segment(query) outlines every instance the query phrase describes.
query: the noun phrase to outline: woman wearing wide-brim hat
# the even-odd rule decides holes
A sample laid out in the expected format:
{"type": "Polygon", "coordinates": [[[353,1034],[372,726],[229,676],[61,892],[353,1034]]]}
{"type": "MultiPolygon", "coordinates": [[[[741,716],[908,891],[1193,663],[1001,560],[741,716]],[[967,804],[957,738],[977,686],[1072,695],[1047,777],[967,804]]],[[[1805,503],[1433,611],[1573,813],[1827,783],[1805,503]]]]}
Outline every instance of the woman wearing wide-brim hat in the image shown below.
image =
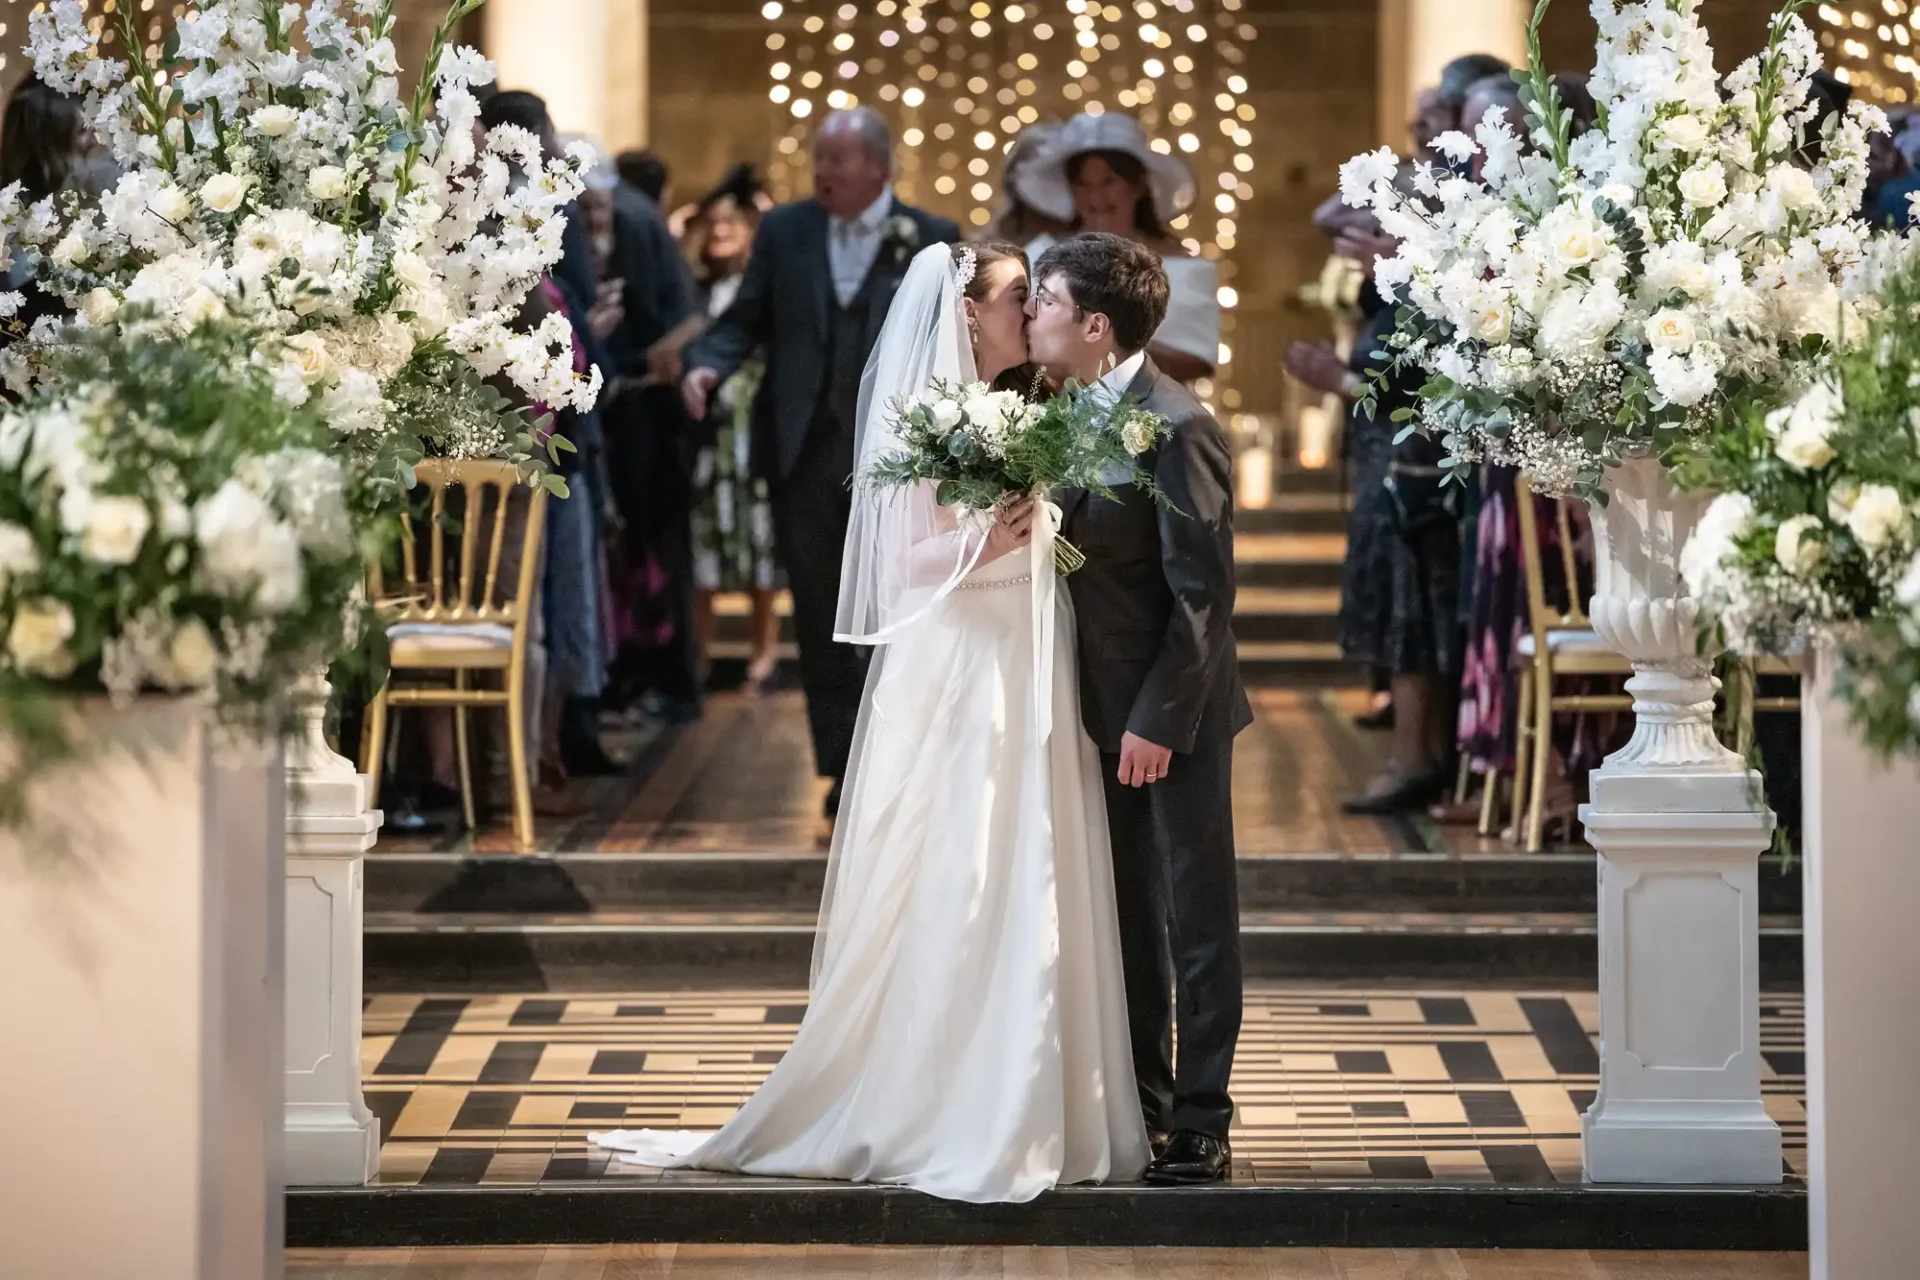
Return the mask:
{"type": "MultiPolygon", "coordinates": [[[[1160,253],[1171,285],[1168,313],[1149,350],[1156,364],[1169,375],[1187,383],[1213,374],[1219,346],[1218,268],[1214,262],[1188,253],[1167,227],[1169,222],[1192,206],[1197,195],[1192,173],[1179,157],[1155,151],[1139,121],[1121,113],[1082,114],[1067,121],[1044,154],[1019,167],[1012,178],[1017,196],[1033,209],[1067,223],[1073,232],[1103,232],[1127,236],[1160,253]]],[[[1044,234],[1026,246],[1034,261],[1055,239],[1044,234]]]]}

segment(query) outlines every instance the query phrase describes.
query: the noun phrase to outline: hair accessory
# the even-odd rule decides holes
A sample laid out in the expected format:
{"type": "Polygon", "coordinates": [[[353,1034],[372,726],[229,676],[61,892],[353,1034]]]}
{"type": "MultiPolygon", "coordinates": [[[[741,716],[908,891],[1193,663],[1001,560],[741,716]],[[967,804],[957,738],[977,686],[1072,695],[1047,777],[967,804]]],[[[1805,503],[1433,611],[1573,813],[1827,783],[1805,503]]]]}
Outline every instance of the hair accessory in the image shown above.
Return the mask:
{"type": "Polygon", "coordinates": [[[977,268],[977,253],[971,246],[962,246],[959,250],[955,265],[956,279],[959,286],[963,290],[970,285],[975,276],[977,268]]]}

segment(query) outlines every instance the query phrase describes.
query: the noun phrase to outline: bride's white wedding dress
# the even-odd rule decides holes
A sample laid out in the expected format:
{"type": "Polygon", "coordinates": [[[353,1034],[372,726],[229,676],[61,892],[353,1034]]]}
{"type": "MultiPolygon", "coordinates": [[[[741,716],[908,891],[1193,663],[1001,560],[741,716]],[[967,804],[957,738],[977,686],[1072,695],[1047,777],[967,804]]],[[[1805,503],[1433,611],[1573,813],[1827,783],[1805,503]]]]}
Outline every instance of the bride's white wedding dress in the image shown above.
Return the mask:
{"type": "MultiPolygon", "coordinates": [[[[1052,575],[1053,521],[1041,520],[1032,548],[979,565],[981,538],[923,496],[879,501],[863,496],[850,537],[840,630],[876,644],[823,902],[809,1008],[791,1048],[760,1089],[717,1134],[628,1131],[594,1136],[635,1163],[904,1185],[948,1199],[1023,1202],[1058,1184],[1137,1178],[1150,1155],[1130,1058],[1105,809],[1097,754],[1080,727],[1071,603],[1052,575]]],[[[876,392],[923,389],[931,376],[972,377],[971,352],[953,332],[959,296],[947,249],[936,245],[915,259],[868,373],[876,392]]],[[[862,459],[885,446],[880,413],[863,412],[862,459]]]]}

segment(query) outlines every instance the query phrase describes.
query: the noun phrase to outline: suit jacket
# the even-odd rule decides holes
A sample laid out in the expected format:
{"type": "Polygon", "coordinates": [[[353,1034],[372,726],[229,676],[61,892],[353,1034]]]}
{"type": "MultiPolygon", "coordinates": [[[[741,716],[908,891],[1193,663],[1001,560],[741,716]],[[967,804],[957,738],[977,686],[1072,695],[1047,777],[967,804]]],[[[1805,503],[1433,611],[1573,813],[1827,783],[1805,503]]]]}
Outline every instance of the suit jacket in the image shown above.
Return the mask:
{"type": "MultiPolygon", "coordinates": [[[[817,200],[809,199],[776,207],[763,218],[739,292],[730,307],[686,350],[685,366],[714,368],[725,380],[757,349],[764,349],[767,371],[753,409],[757,468],[779,479],[791,473],[818,410],[827,378],[829,308],[835,305],[828,252],[830,217],[817,200]]],[[[871,291],[861,361],[877,339],[893,297],[913,255],[927,245],[958,240],[958,225],[894,199],[888,219],[910,219],[916,231],[910,243],[888,234],[871,269],[881,277],[871,291]]]]}
{"type": "Polygon", "coordinates": [[[694,314],[699,304],[688,266],[657,205],[640,190],[623,184],[614,189],[614,244],[607,274],[624,281],[625,321],[608,339],[615,368],[608,372],[642,378],[648,371],[647,351],[654,343],[694,314]]]}
{"type": "Polygon", "coordinates": [[[1076,607],[1083,720],[1100,750],[1117,753],[1127,731],[1181,754],[1193,753],[1197,744],[1222,745],[1252,722],[1252,712],[1239,672],[1231,626],[1235,597],[1230,448],[1218,423],[1186,387],[1161,373],[1149,359],[1125,394],[1143,408],[1164,418],[1172,433],[1143,460],[1175,510],[1170,510],[1133,485],[1118,488],[1115,501],[1075,489],[1063,492],[1064,536],[1087,555],[1085,567],[1066,578],[1076,607]]]}

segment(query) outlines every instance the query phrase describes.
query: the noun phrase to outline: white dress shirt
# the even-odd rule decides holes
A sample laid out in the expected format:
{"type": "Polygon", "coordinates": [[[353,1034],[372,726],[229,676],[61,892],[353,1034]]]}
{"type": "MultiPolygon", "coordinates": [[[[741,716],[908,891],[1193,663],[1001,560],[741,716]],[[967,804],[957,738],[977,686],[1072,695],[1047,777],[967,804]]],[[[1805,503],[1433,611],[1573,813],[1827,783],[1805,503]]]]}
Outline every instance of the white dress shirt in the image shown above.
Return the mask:
{"type": "MultiPolygon", "coordinates": [[[[1146,361],[1146,352],[1135,353],[1106,374],[1088,390],[1088,394],[1109,405],[1117,405],[1124,397],[1146,361]]],[[[1133,483],[1133,470],[1125,463],[1113,462],[1103,468],[1099,480],[1109,488],[1117,488],[1133,483]]]]}
{"type": "Polygon", "coordinates": [[[852,220],[830,219],[828,244],[831,274],[835,294],[841,306],[848,306],[859,292],[880,251],[886,220],[894,198],[890,184],[883,189],[878,199],[858,216],[852,220]]]}

